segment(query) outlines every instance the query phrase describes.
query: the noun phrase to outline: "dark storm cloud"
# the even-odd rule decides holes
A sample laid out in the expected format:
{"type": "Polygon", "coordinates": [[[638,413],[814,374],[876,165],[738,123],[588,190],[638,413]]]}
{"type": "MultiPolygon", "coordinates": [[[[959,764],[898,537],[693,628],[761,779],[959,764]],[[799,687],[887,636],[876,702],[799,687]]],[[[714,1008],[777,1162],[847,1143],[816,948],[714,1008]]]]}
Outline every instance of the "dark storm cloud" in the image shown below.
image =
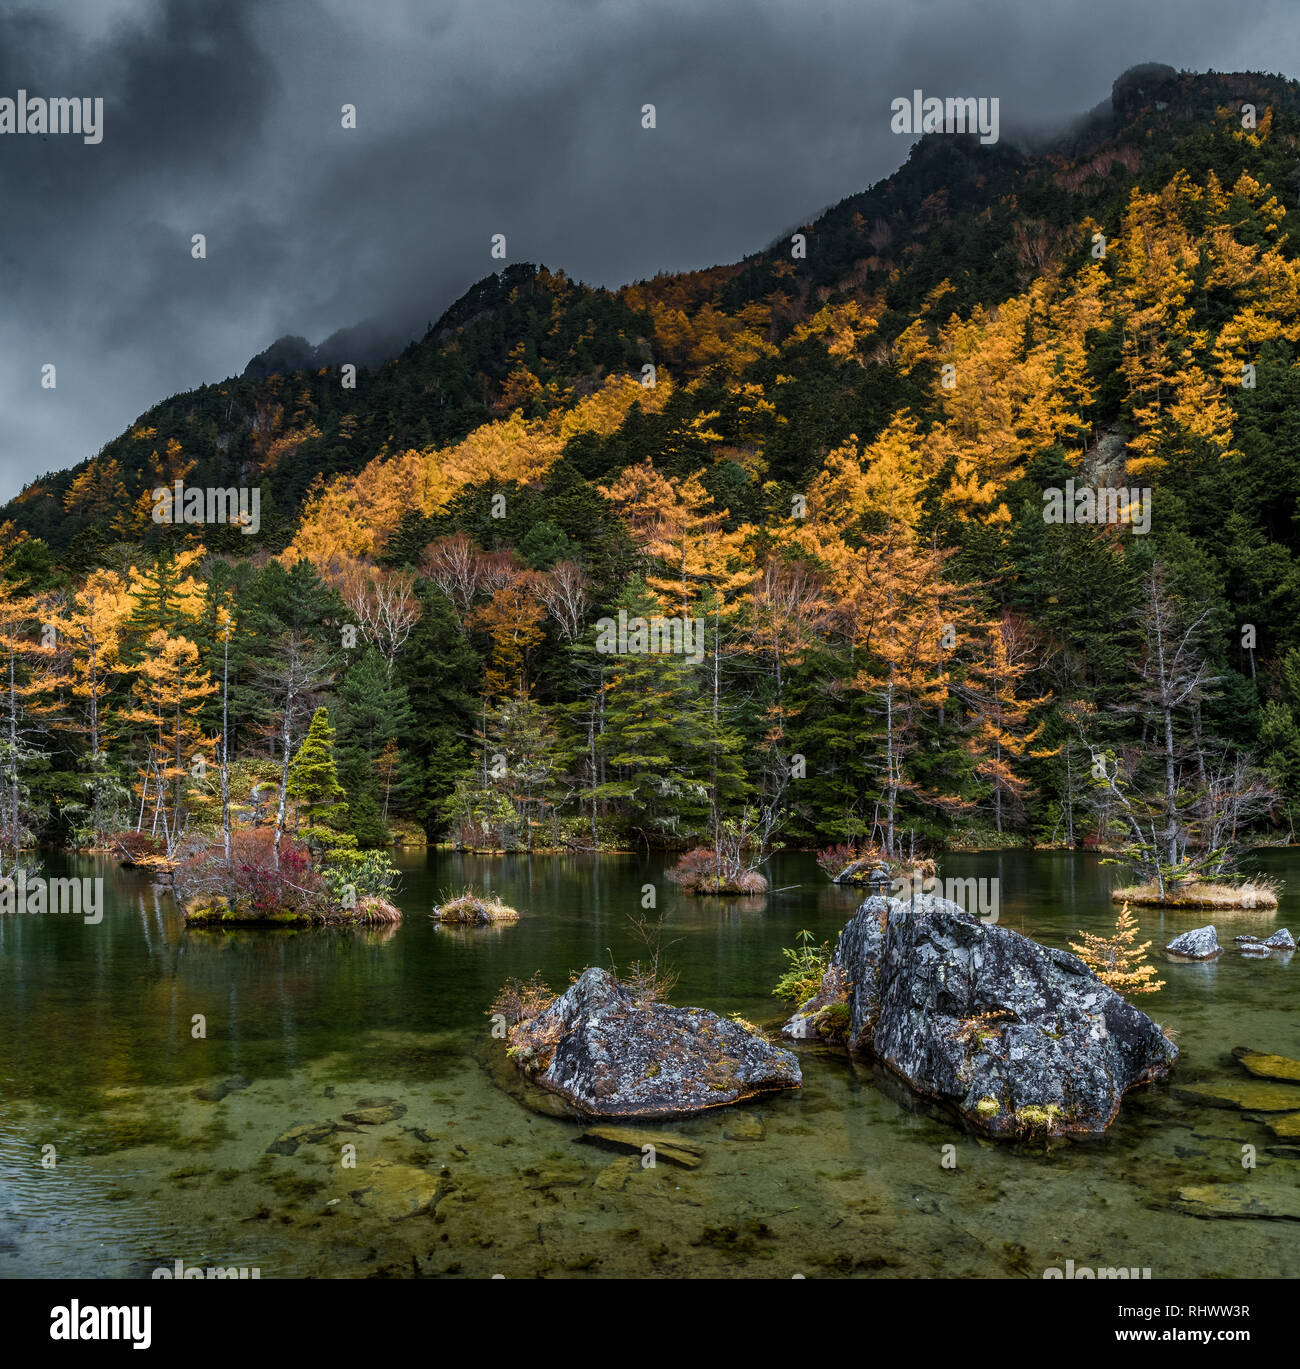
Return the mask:
{"type": "Polygon", "coordinates": [[[1300,23],[1279,3],[1239,10],[1207,0],[1170,4],[1001,4],[741,3],[737,0],[466,0],[462,3],[148,3],[144,0],[65,0],[58,10],[11,11],[0,23],[0,92],[104,97],[104,142],[91,147],[72,137],[0,136],[0,496],[39,474],[84,459],[162,396],[239,372],[252,354],[286,331],[315,340],[371,316],[416,331],[491,268],[490,235],[506,233],[511,261],[537,260],[604,285],[738,258],[896,168],[911,141],[889,132],[889,101],[919,86],[929,93],[999,97],[1003,136],[1038,134],[1095,105],[1126,66],[1151,59],[1189,68],[1300,70],[1300,23]],[[40,389],[40,366],[57,365],[57,390],[40,389]],[[344,102],[358,106],[356,131],[339,126],[344,102]],[[206,234],[207,260],[190,257],[191,234],[206,234]],[[641,129],[642,104],[656,105],[656,130],[641,129]]]}

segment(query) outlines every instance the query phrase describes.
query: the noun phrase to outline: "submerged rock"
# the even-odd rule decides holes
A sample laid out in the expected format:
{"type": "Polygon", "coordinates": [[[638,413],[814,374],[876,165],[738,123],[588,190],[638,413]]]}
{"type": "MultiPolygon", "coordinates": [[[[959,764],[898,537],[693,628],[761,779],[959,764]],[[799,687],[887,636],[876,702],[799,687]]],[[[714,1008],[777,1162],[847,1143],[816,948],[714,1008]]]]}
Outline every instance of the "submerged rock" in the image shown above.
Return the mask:
{"type": "Polygon", "coordinates": [[[248,1078],[242,1075],[236,1075],[213,1085],[203,1086],[192,1091],[192,1097],[202,1101],[219,1101],[230,1093],[248,1088],[251,1082],[248,1078]]]}
{"type": "Polygon", "coordinates": [[[587,1128],[578,1140],[617,1150],[635,1151],[641,1157],[648,1156],[647,1147],[652,1148],[655,1161],[662,1159],[684,1168],[698,1168],[704,1154],[704,1146],[673,1133],[611,1126],[587,1128]]]}
{"type": "Polygon", "coordinates": [[[1258,1077],[1275,1080],[1300,1082],[1300,1061],[1280,1055],[1256,1051],[1243,1046],[1236,1046],[1231,1053],[1247,1071],[1258,1077]]]}
{"type": "Polygon", "coordinates": [[[1291,1139],[1300,1138],[1300,1110],[1268,1118],[1266,1124],[1275,1135],[1281,1139],[1291,1139]]]}
{"type": "Polygon", "coordinates": [[[1300,1109],[1300,1089],[1291,1084],[1262,1079],[1253,1079],[1211,1084],[1194,1084],[1176,1085],[1175,1092],[1212,1106],[1262,1112],[1285,1112],[1300,1109]]]}
{"type": "Polygon", "coordinates": [[[442,1198],[455,1189],[456,1184],[449,1176],[402,1164],[392,1164],[381,1160],[373,1163],[363,1185],[350,1190],[349,1195],[356,1204],[389,1220],[397,1220],[434,1211],[442,1198]]]}
{"type": "Polygon", "coordinates": [[[1261,1193],[1257,1185],[1250,1183],[1225,1183],[1180,1188],[1177,1199],[1172,1205],[1175,1209],[1200,1218],[1237,1218],[1300,1221],[1300,1196],[1292,1192],[1261,1193]]]}
{"type": "Polygon", "coordinates": [[[908,901],[874,895],[866,900],[843,930],[820,993],[788,1021],[782,1034],[795,1039],[805,1034],[807,1020],[837,996],[849,1006],[848,1046],[878,1059],[918,1092],[955,1106],[971,1124],[996,1137],[1040,1133],[1101,1133],[1114,1118],[1126,1090],[1165,1076],[1179,1053],[1152,1020],[1104,985],[1076,956],[1041,945],[1009,929],[984,923],[948,900],[925,894],[908,901]]]}
{"type": "Polygon", "coordinates": [[[761,1118],[741,1113],[728,1123],[723,1132],[724,1139],[735,1141],[763,1141],[766,1137],[766,1127],[761,1118]]]}
{"type": "Polygon", "coordinates": [[[1195,960],[1206,960],[1215,958],[1224,952],[1218,941],[1216,929],[1212,924],[1177,935],[1164,949],[1172,954],[1195,960]]]}
{"type": "Polygon", "coordinates": [[[389,1101],[368,1100],[362,1099],[357,1109],[343,1114],[343,1120],[363,1125],[381,1125],[399,1119],[407,1113],[406,1105],[389,1101]]]}
{"type": "Polygon", "coordinates": [[[336,1124],[329,1122],[297,1125],[290,1128],[277,1137],[267,1148],[266,1153],[290,1156],[295,1154],[300,1144],[316,1144],[335,1134],[336,1124]]]}
{"type": "Polygon", "coordinates": [[[660,1117],[682,1116],[775,1091],[801,1087],[802,1079],[796,1056],[708,1010],[643,1002],[608,972],[593,966],[537,1016],[512,1029],[510,1049],[518,1065],[537,1083],[591,1116],[660,1117]]]}
{"type": "Polygon", "coordinates": [[[608,1192],[623,1192],[642,1169],[639,1157],[628,1155],[604,1167],[593,1183],[597,1189],[608,1192]]]}

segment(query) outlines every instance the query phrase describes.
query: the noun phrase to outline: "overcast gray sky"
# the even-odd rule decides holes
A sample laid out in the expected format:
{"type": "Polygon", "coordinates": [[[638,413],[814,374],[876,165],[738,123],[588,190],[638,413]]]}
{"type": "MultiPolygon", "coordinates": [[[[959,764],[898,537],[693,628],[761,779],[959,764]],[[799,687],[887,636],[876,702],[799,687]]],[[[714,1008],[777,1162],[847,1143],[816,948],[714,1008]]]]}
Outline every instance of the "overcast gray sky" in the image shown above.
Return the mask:
{"type": "Polygon", "coordinates": [[[1300,74],[1300,11],[1281,0],[1232,7],[1218,0],[979,3],[962,0],[530,0],[209,0],[5,0],[0,20],[0,95],[103,96],[103,142],[89,147],[76,137],[0,135],[0,499],[42,473],[86,459],[161,397],[234,374],[278,335],[298,332],[313,341],[372,316],[401,319],[417,330],[490,269],[490,235],[506,233],[510,261],[532,260],[603,285],[738,259],[823,207],[884,177],[906,158],[910,140],[889,132],[889,100],[912,91],[1000,97],[1003,134],[1060,123],[1107,98],[1115,76],[1137,62],[1300,74]],[[57,365],[57,389],[41,389],[41,365],[57,365]],[[192,234],[206,234],[207,260],[192,259],[192,234]],[[656,104],[657,128],[641,129],[641,106],[656,104]],[[342,104],[357,106],[357,129],[341,128],[342,104]]]}

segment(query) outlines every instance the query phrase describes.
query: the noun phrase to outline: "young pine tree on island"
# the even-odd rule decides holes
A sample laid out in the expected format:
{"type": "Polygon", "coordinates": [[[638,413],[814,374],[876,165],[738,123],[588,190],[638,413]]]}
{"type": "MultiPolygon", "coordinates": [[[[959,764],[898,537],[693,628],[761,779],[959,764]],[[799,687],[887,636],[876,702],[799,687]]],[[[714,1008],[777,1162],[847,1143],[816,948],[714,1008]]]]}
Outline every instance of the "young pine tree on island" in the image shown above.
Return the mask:
{"type": "Polygon", "coordinates": [[[295,804],[295,833],[303,838],[317,860],[332,851],[356,846],[356,837],[340,829],[349,807],[342,799],[345,791],[339,781],[334,742],[334,730],[329,721],[328,711],[322,707],[315,710],[306,736],[291,761],[285,793],[295,804]],[[305,827],[298,827],[305,820],[305,827]]]}

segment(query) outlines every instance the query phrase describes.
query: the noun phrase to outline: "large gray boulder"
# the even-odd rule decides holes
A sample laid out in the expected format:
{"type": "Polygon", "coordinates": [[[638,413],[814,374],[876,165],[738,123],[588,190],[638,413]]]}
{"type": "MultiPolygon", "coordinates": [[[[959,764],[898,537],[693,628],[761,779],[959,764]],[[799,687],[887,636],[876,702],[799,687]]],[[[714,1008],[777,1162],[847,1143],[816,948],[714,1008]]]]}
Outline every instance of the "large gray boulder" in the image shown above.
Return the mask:
{"type": "Polygon", "coordinates": [[[1152,1020],[1103,984],[1075,955],[1043,946],[1010,929],[983,923],[948,900],[928,895],[907,901],[876,895],[866,900],[844,929],[819,993],[788,1021],[782,1033],[793,1040],[810,1035],[809,1019],[823,1016],[829,1003],[847,1002],[849,1017],[845,1038],[849,1047],[882,1062],[920,1093],[955,1106],[971,1124],[996,1137],[1040,1132],[1098,1134],[1112,1122],[1127,1089],[1165,1076],[1179,1052],[1152,1020]]]}
{"type": "Polygon", "coordinates": [[[796,1055],[735,1023],[703,1009],[644,1002],[607,971],[593,966],[534,1019],[520,1023],[510,1031],[510,1051],[522,1070],[539,1085],[555,1093],[586,1114],[607,1117],[680,1117],[779,1090],[798,1088],[803,1080],[796,1055]]]}
{"type": "Polygon", "coordinates": [[[1164,947],[1168,953],[1190,959],[1199,960],[1207,960],[1215,958],[1223,953],[1223,949],[1218,942],[1216,929],[1212,924],[1180,934],[1164,947]]]}

